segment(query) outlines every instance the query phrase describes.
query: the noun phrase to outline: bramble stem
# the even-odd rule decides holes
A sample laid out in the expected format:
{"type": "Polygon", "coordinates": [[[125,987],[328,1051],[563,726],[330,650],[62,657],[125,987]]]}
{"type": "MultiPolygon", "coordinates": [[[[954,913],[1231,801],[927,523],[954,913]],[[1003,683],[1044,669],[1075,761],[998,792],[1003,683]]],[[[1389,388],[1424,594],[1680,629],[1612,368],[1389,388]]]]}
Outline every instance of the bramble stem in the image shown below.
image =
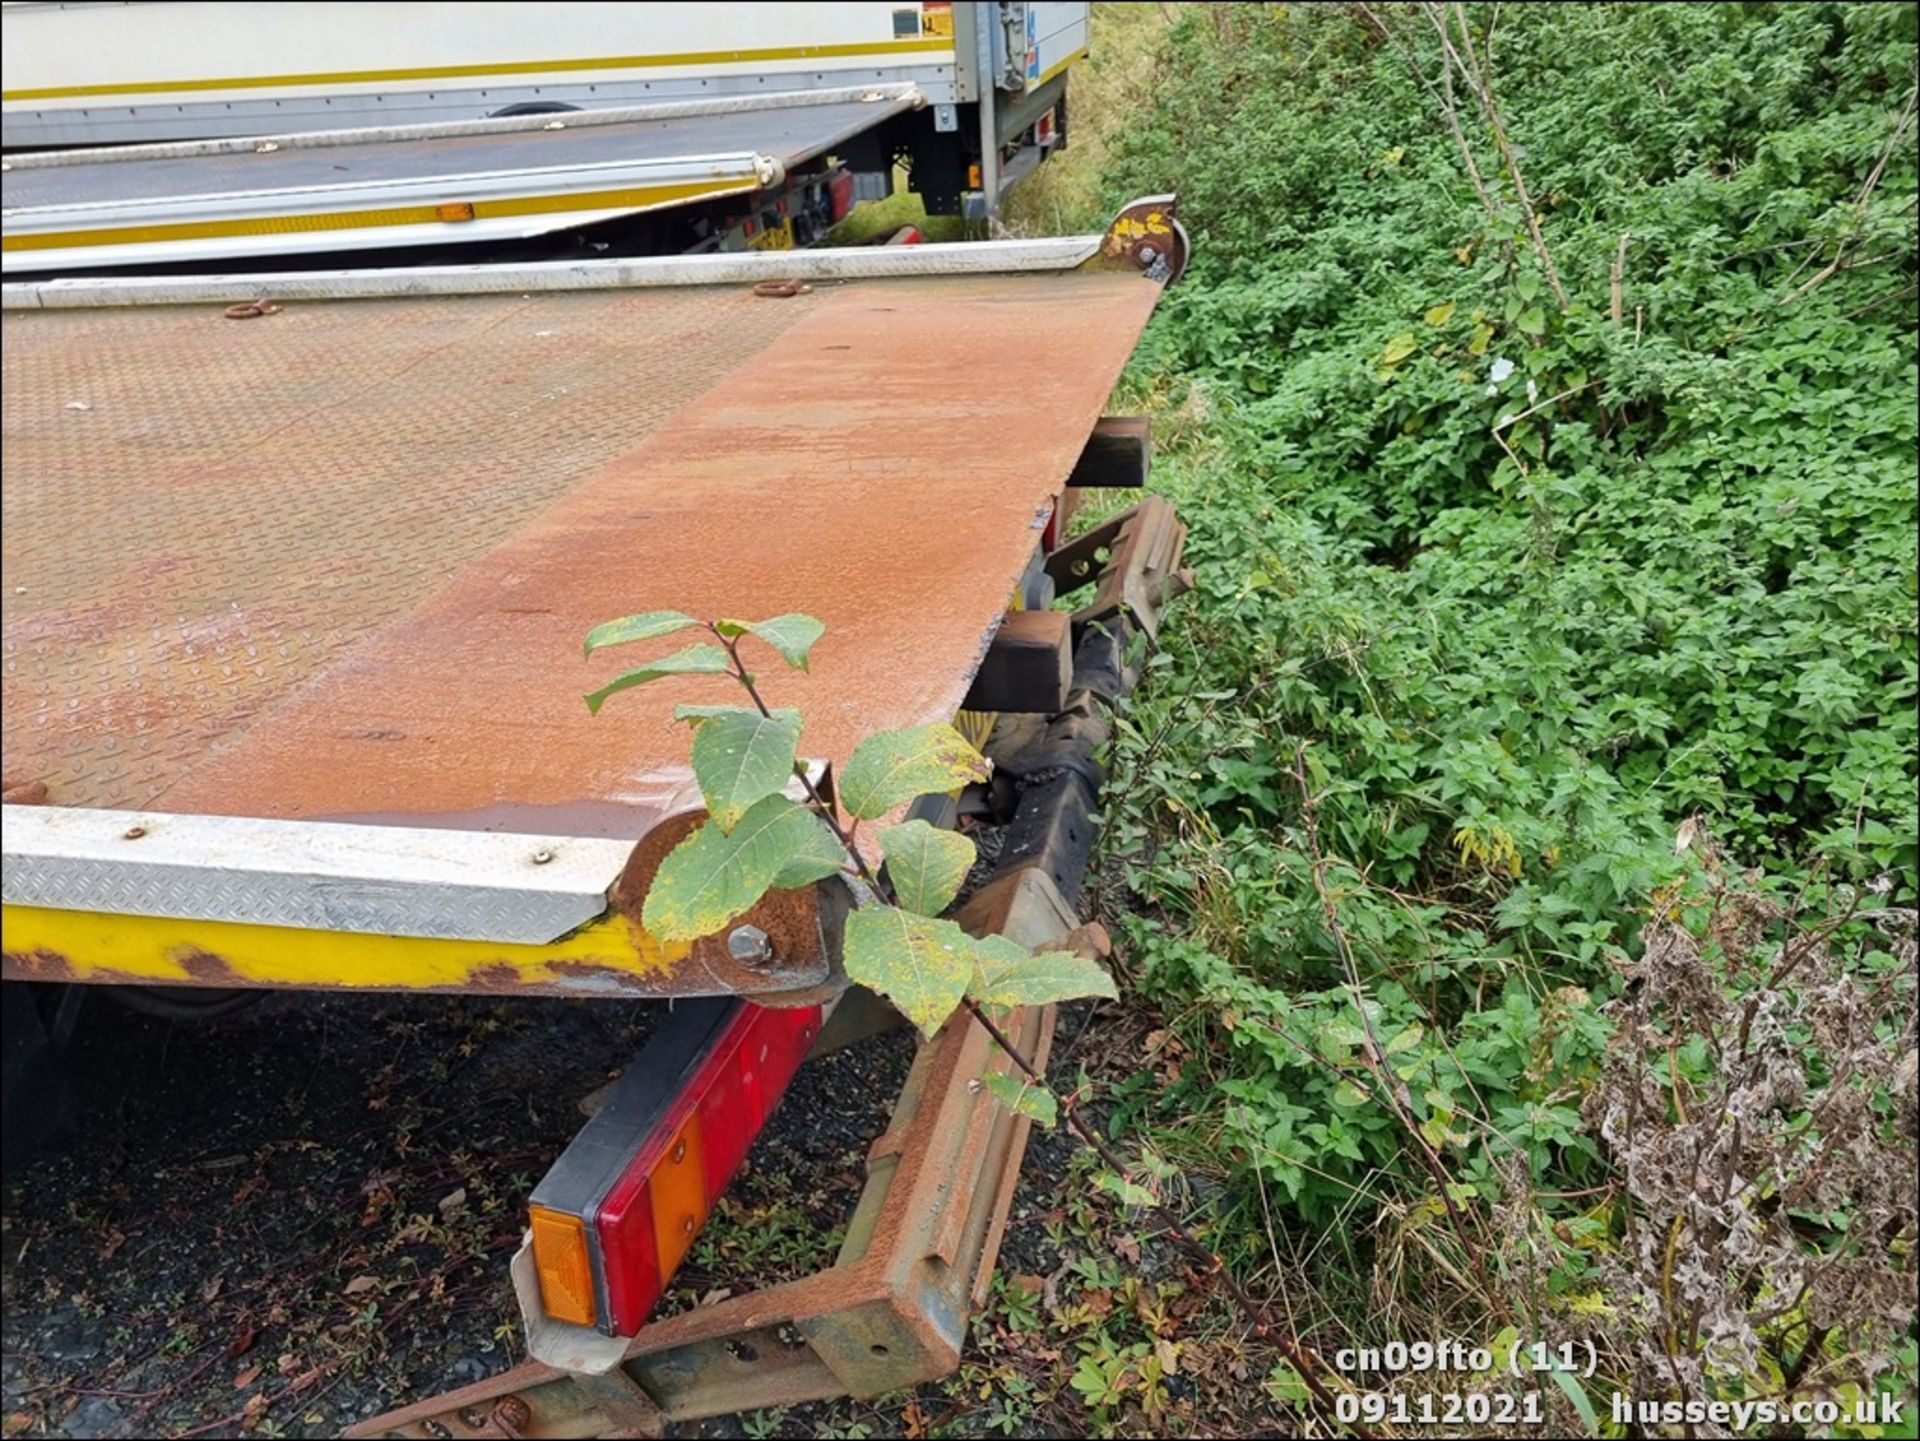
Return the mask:
{"type": "Polygon", "coordinates": [[[1311,867],[1312,882],[1322,910],[1323,921],[1336,946],[1351,998],[1365,1035],[1364,1062],[1394,1118],[1399,1121],[1434,1184],[1464,1256],[1492,1310],[1503,1320],[1511,1318],[1483,1266],[1481,1251],[1468,1236],[1464,1218],[1452,1194],[1451,1181],[1439,1157],[1425,1139],[1409,1101],[1387,1061],[1387,1051],[1380,1042],[1366,1006],[1352,947],[1341,920],[1326,873],[1328,864],[1319,839],[1317,804],[1308,776],[1306,745],[1296,743],[1295,768],[1291,773],[1301,789],[1303,826],[1311,867]]]}

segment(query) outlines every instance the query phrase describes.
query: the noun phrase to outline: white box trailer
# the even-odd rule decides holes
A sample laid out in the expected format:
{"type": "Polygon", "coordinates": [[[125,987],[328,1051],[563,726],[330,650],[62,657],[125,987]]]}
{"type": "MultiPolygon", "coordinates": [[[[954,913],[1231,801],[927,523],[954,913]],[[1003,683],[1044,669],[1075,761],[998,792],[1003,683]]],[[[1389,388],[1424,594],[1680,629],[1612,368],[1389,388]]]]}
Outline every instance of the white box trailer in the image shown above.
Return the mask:
{"type": "Polygon", "coordinates": [[[1031,90],[1059,76],[1087,48],[1089,5],[1082,3],[953,4],[855,0],[806,5],[755,0],[738,3],[513,3],[224,3],[220,0],[146,0],[142,3],[47,3],[33,0],[0,8],[5,40],[0,61],[0,140],[8,149],[262,135],[497,116],[531,105],[586,109],[677,99],[897,83],[916,84],[932,104],[972,103],[978,95],[976,10],[991,10],[997,88],[1031,90]]]}
{"type": "Polygon", "coordinates": [[[703,207],[698,225],[649,229],[629,250],[690,250],[801,243],[857,199],[888,194],[895,162],[904,163],[932,213],[993,214],[1002,192],[1064,140],[1067,69],[1088,51],[1089,4],[1059,3],[561,3],[243,4],[156,0],[131,4],[14,3],[2,9],[0,138],[8,152],[4,253],[7,271],[66,271],[531,239],[664,209],[703,207]],[[814,182],[836,165],[851,181],[830,194],[814,182]]]}

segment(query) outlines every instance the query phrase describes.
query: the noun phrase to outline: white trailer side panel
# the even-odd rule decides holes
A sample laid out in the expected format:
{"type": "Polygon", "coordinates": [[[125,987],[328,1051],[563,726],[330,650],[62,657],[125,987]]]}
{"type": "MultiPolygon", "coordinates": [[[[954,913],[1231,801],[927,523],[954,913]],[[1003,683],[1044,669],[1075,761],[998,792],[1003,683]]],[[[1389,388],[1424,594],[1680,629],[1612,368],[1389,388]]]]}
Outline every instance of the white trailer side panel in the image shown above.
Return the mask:
{"type": "Polygon", "coordinates": [[[546,104],[591,108],[669,97],[914,81],[935,104],[955,100],[950,7],[905,0],[848,0],[832,4],[574,3],[347,0],[323,5],[219,3],[215,0],[144,0],[140,3],[18,3],[4,6],[4,45],[0,47],[0,138],[9,148],[298,132],[365,125],[481,118],[513,105],[546,104]]]}
{"type": "Polygon", "coordinates": [[[1031,0],[1024,6],[1027,41],[1024,69],[1027,92],[1036,90],[1062,73],[1074,62],[1088,53],[1091,5],[1084,3],[1069,3],[1065,0],[1031,0]]]}

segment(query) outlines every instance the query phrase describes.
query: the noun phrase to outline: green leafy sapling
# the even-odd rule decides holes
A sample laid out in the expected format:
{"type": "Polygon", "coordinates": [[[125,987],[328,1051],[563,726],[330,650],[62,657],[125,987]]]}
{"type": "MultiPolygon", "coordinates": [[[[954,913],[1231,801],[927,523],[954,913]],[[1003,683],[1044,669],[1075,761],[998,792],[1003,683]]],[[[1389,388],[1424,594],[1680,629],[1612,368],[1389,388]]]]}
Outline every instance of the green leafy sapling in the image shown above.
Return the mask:
{"type": "Polygon", "coordinates": [[[798,612],[762,621],[701,620],[679,611],[653,611],[606,622],[585,638],[588,658],[600,649],[703,629],[711,637],[624,672],[584,697],[595,714],[611,695],[673,675],[727,675],[742,689],[747,705],[678,705],[674,716],[694,727],[689,759],[708,814],[661,862],[642,906],[641,924],[659,940],[684,941],[714,933],[745,913],[770,891],[802,887],[837,875],[845,878],[859,903],[845,923],[844,964],[847,977],[884,995],[928,1037],[963,1007],[1013,1065],[1011,1073],[990,1069],[979,1083],[999,1104],[1045,1127],[1061,1120],[1110,1167],[1116,1195],[1150,1210],[1172,1238],[1219,1280],[1261,1335],[1292,1360],[1317,1399],[1330,1410],[1334,1399],[1306,1354],[1234,1280],[1222,1261],[1145,1188],[1126,1178],[1125,1165],[1107,1141],[1059,1097],[995,1019],[1009,1010],[1080,998],[1117,996],[1111,977],[1096,961],[1069,950],[1031,952],[1005,936],[974,937],[941,914],[952,905],[977,856],[972,840],[915,818],[883,827],[873,836],[885,868],[877,875],[857,842],[862,822],[880,822],[916,798],[987,779],[989,764],[959,732],[945,723],[878,732],[858,742],[829,797],[799,755],[804,720],[798,710],[769,708],[740,651],[750,637],[772,648],[792,668],[804,670],[825,626],[798,612]]]}
{"type": "MultiPolygon", "coordinates": [[[[986,779],[988,763],[952,725],[932,724],[874,733],[856,745],[830,798],[815,782],[798,751],[804,723],[799,710],[768,707],[740,650],[749,637],[770,647],[791,667],[804,670],[825,626],[797,612],[762,621],[699,620],[679,611],[653,611],[608,622],[588,633],[585,652],[703,629],[712,637],[626,671],[584,697],[593,712],[619,692],[674,675],[727,675],[741,687],[747,705],[679,705],[674,715],[693,726],[689,760],[708,815],[662,862],[643,904],[641,923],[661,941],[689,940],[721,930],[772,890],[791,889],[843,874],[862,903],[847,920],[844,963],[848,977],[883,994],[926,1035],[937,1031],[966,1000],[1001,1009],[1117,993],[1099,963],[1067,951],[1032,953],[1002,937],[974,938],[940,915],[952,904],[976,858],[971,839],[915,819],[880,828],[873,838],[886,868],[875,876],[856,843],[860,824],[880,821],[917,797],[986,779]]],[[[986,1083],[1013,1108],[1050,1124],[1055,1109],[1045,1092],[1003,1076],[986,1083]]]]}

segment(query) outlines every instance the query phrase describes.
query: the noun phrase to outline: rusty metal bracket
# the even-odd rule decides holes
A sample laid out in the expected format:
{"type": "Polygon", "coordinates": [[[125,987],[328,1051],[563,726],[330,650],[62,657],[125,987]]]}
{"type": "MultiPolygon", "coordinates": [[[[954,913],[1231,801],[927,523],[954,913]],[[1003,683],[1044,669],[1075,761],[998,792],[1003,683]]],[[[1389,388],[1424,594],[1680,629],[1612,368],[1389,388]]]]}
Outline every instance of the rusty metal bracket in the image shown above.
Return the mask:
{"type": "Polygon", "coordinates": [[[1173,193],[1134,200],[1116,215],[1102,239],[1101,256],[1104,262],[1136,268],[1152,279],[1171,285],[1178,281],[1186,269],[1190,248],[1186,233],[1176,217],[1177,200],[1173,193]]]}
{"type": "Polygon", "coordinates": [[[664,1437],[667,1418],[653,1400],[624,1369],[616,1367],[604,1374],[574,1376],[574,1388],[591,1402],[595,1411],[608,1422],[610,1434],[648,1438],[664,1437]]]}
{"type": "MultiPolygon", "coordinates": [[[[970,1313],[983,1302],[1007,1219],[1030,1122],[993,1102],[979,1083],[985,1073],[1010,1066],[983,1031],[962,1013],[919,1050],[887,1131],[871,1147],[867,1181],[837,1264],[821,1273],[650,1323],[629,1345],[619,1366],[597,1382],[535,1362],[523,1363],[490,1380],[371,1419],[348,1432],[349,1436],[467,1437],[504,1435],[493,1420],[506,1410],[517,1435],[533,1438],[659,1434],[639,1398],[606,1389],[631,1383],[665,1421],[679,1421],[841,1395],[871,1396],[946,1374],[958,1364],[970,1313]]],[[[1045,877],[1026,869],[985,886],[956,918],[978,933],[991,928],[1029,946],[1058,942],[1079,920],[1045,877]]],[[[1054,1027],[1051,1007],[1017,1012],[1008,1022],[1016,1042],[1043,1065],[1054,1027]]]]}
{"type": "Polygon", "coordinates": [[[1159,614],[1165,604],[1192,587],[1192,573],[1179,567],[1187,532],[1171,504],[1158,496],[1150,496],[1053,552],[1048,556],[1047,569],[1063,596],[1092,582],[1096,588],[1093,600],[1073,613],[1074,629],[1123,613],[1152,641],[1156,640],[1159,614]]]}

